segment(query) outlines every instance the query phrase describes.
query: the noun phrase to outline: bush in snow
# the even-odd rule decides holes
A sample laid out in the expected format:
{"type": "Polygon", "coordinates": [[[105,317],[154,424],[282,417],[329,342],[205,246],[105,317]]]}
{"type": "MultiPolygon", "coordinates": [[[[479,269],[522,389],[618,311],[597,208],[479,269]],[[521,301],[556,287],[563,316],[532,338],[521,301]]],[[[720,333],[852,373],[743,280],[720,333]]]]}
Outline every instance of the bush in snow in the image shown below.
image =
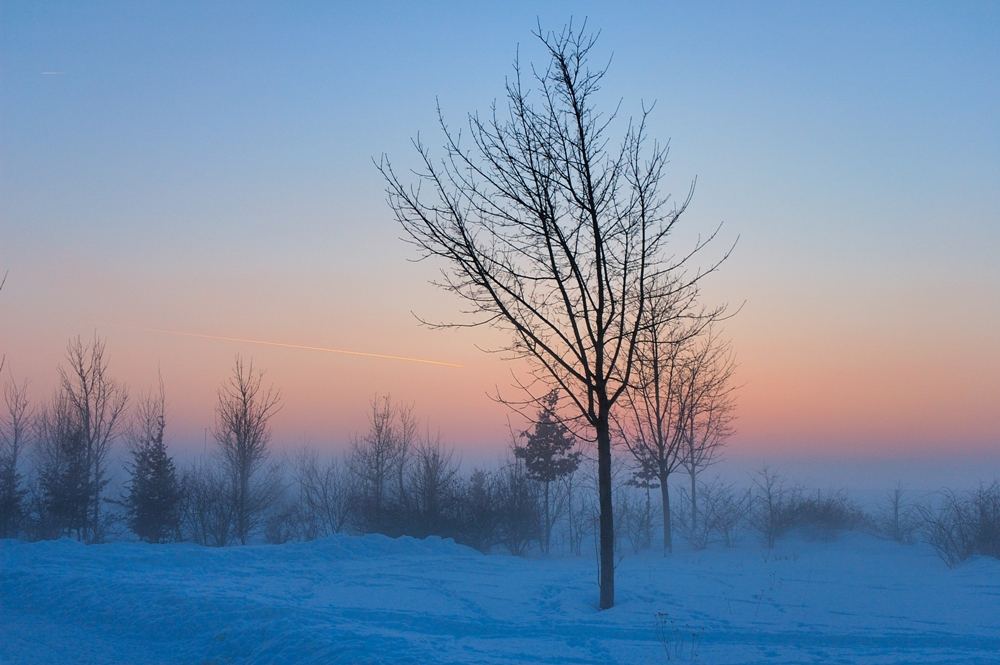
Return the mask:
{"type": "Polygon", "coordinates": [[[754,475],[750,511],[751,523],[761,534],[765,543],[769,548],[773,547],[777,538],[789,528],[788,517],[790,513],[788,505],[797,491],[789,488],[781,477],[766,466],[754,475]]]}
{"type": "Polygon", "coordinates": [[[439,440],[428,438],[415,447],[408,473],[408,489],[406,493],[409,500],[406,509],[411,534],[420,537],[430,535],[457,536],[458,526],[458,505],[461,489],[459,467],[453,449],[445,447],[439,440]]]}
{"type": "Polygon", "coordinates": [[[651,546],[654,514],[649,487],[636,488],[630,485],[616,488],[615,497],[615,520],[616,542],[620,544],[624,542],[623,536],[627,537],[635,554],[651,546]]]}
{"type": "Polygon", "coordinates": [[[295,484],[297,488],[303,539],[309,540],[342,532],[347,528],[353,515],[351,498],[354,493],[353,479],[341,461],[335,458],[322,461],[314,451],[303,451],[295,461],[295,484]]]}
{"type": "Polygon", "coordinates": [[[233,506],[229,492],[229,484],[226,477],[218,467],[206,462],[202,462],[187,469],[182,478],[183,498],[181,509],[183,534],[188,538],[200,544],[220,547],[228,545],[232,539],[233,517],[233,506]]]}
{"type": "Polygon", "coordinates": [[[824,538],[832,537],[839,532],[858,529],[870,525],[871,521],[866,514],[841,491],[829,493],[817,491],[815,495],[800,493],[795,494],[787,505],[788,514],[785,519],[790,529],[801,529],[812,535],[824,538]]]}
{"type": "MultiPolygon", "coordinates": [[[[751,498],[748,492],[739,491],[732,485],[716,480],[712,482],[698,483],[698,492],[696,496],[696,512],[697,520],[693,525],[687,512],[682,510],[678,516],[679,524],[684,531],[691,545],[696,549],[702,549],[714,540],[720,542],[729,547],[735,543],[737,530],[746,518],[750,510],[751,498]]],[[[682,503],[691,502],[686,488],[681,488],[679,492],[682,503]]]]}
{"type": "Polygon", "coordinates": [[[900,488],[896,488],[889,492],[883,508],[874,522],[878,533],[898,543],[913,543],[921,524],[919,509],[912,504],[907,502],[904,491],[900,488]]]}
{"type": "Polygon", "coordinates": [[[811,535],[826,538],[832,537],[839,532],[871,526],[871,519],[842,492],[824,493],[817,491],[815,495],[807,495],[798,488],[789,488],[777,474],[766,468],[756,474],[752,493],[751,522],[762,534],[768,547],[772,547],[777,538],[793,529],[801,530],[811,535]]]}
{"type": "Polygon", "coordinates": [[[462,498],[459,504],[459,532],[456,540],[484,552],[488,552],[492,547],[498,543],[500,530],[500,516],[496,501],[496,482],[493,474],[481,469],[475,469],[464,486],[462,498]]]}
{"type": "Polygon", "coordinates": [[[942,500],[937,509],[925,508],[921,510],[926,538],[950,568],[975,555],[985,555],[1000,559],[1000,485],[995,481],[990,485],[981,487],[964,495],[949,491],[943,493],[942,500]]]}
{"type": "Polygon", "coordinates": [[[496,473],[495,488],[495,498],[498,517],[498,535],[500,540],[512,554],[521,555],[525,553],[532,542],[539,540],[542,520],[540,500],[537,484],[529,478],[523,463],[515,458],[509,462],[496,473]]]}
{"type": "Polygon", "coordinates": [[[295,540],[307,540],[314,539],[306,529],[307,522],[304,516],[301,506],[293,502],[283,502],[278,504],[268,515],[264,523],[264,533],[265,541],[270,544],[282,544],[295,540]]]}

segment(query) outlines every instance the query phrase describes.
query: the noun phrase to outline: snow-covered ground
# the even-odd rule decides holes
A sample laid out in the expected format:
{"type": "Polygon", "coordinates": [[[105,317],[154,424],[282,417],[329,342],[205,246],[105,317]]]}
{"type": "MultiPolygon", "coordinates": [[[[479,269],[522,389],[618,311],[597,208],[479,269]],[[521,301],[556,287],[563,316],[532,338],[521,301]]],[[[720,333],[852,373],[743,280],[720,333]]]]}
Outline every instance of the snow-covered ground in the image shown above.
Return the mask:
{"type": "Polygon", "coordinates": [[[447,541],[374,536],[333,538],[312,543],[211,549],[185,544],[155,546],[131,543],[85,546],[67,540],[34,544],[0,540],[0,663],[422,663],[1000,663],[1000,561],[979,559],[949,571],[926,546],[902,546],[855,534],[828,543],[789,538],[770,553],[749,541],[735,549],[624,557],[619,566],[617,607],[604,613],[596,610],[596,577],[593,559],[529,559],[481,554],[447,541]]]}

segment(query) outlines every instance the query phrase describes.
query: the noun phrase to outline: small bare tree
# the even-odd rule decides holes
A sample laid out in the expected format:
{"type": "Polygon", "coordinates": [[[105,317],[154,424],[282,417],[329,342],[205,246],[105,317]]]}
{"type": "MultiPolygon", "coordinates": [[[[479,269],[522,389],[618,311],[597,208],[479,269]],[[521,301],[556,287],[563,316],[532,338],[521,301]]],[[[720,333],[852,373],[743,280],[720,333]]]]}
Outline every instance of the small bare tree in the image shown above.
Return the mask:
{"type": "MultiPolygon", "coordinates": [[[[701,519],[691,522],[689,516],[681,521],[693,549],[704,549],[715,535],[729,548],[734,543],[737,527],[746,518],[750,508],[751,498],[750,492],[738,492],[732,484],[725,483],[717,478],[711,482],[699,482],[698,503],[697,513],[701,519]]],[[[681,499],[690,499],[686,490],[681,489],[681,499]]]]}
{"type": "Polygon", "coordinates": [[[577,489],[580,484],[582,475],[579,467],[562,477],[560,493],[565,497],[566,513],[566,531],[569,549],[571,554],[579,557],[582,553],[582,546],[584,537],[591,523],[590,516],[592,511],[578,495],[577,489]]]}
{"type": "Polygon", "coordinates": [[[320,535],[330,535],[342,532],[347,527],[352,511],[351,497],[352,491],[351,480],[340,460],[332,458],[322,462],[316,452],[308,450],[301,453],[296,462],[296,470],[299,489],[299,496],[306,519],[307,538],[314,538],[320,535]]]}
{"type": "Polygon", "coordinates": [[[495,475],[481,469],[474,469],[465,485],[458,509],[458,517],[461,533],[456,540],[486,553],[498,542],[500,534],[500,519],[499,502],[497,498],[497,481],[495,475]]]}
{"type": "Polygon", "coordinates": [[[506,108],[468,117],[468,144],[441,119],[445,158],[437,161],[419,139],[414,142],[421,164],[415,187],[403,181],[385,156],[378,166],[386,180],[389,206],[422,257],[435,257],[448,265],[437,285],[459,296],[472,320],[442,326],[491,326],[509,334],[509,342],[496,349],[510,358],[527,361],[529,376],[517,382],[527,396],[514,406],[536,405],[554,387],[568,400],[578,420],[597,442],[600,525],[600,608],[614,605],[614,526],[611,471],[611,421],[613,409],[628,384],[651,276],[677,272],[704,243],[672,262],[666,255],[666,239],[688,204],[670,205],[660,189],[667,162],[667,146],[647,141],[647,109],[624,129],[620,145],[610,144],[616,113],[604,114],[597,109],[597,98],[607,70],[588,65],[597,37],[571,25],[558,33],[536,31],[549,64],[525,77],[518,63],[506,87],[506,108]]]}
{"type": "Polygon", "coordinates": [[[680,463],[688,473],[690,484],[690,519],[692,529],[698,525],[697,477],[700,472],[716,461],[718,454],[733,430],[735,404],[732,380],[735,369],[735,363],[728,343],[720,339],[709,327],[688,345],[680,364],[677,402],[679,406],[683,447],[680,463]]]}
{"type": "Polygon", "coordinates": [[[409,468],[414,449],[418,445],[417,438],[418,423],[413,404],[398,404],[396,408],[397,422],[394,430],[396,438],[396,446],[398,453],[398,459],[396,465],[396,502],[398,506],[405,506],[410,504],[412,498],[408,496],[407,484],[409,468]]]}
{"type": "Polygon", "coordinates": [[[752,523],[761,534],[768,548],[773,549],[777,538],[790,527],[790,504],[794,503],[799,493],[797,489],[788,487],[783,478],[772,470],[765,466],[752,476],[753,488],[751,498],[750,515],[752,523]]]}
{"type": "Polygon", "coordinates": [[[429,435],[415,447],[411,472],[412,503],[415,513],[419,535],[440,534],[449,528],[445,522],[454,514],[459,488],[459,467],[453,449],[443,446],[439,437],[432,439],[429,435]]]}
{"type": "Polygon", "coordinates": [[[883,533],[895,541],[901,543],[911,543],[919,526],[918,509],[907,500],[905,490],[898,486],[887,494],[885,508],[880,517],[878,525],[883,533]]]}
{"type": "Polygon", "coordinates": [[[4,397],[6,415],[0,422],[0,538],[14,537],[19,532],[24,511],[24,499],[26,491],[22,486],[22,477],[19,469],[24,451],[28,442],[32,417],[27,394],[27,383],[18,384],[12,381],[5,386],[4,397]]]}
{"type": "Polygon", "coordinates": [[[258,523],[262,512],[274,498],[273,483],[262,481],[261,476],[269,456],[268,445],[271,439],[270,420],[281,408],[280,394],[271,387],[263,387],[263,372],[255,370],[253,362],[245,363],[238,355],[230,380],[219,389],[214,436],[218,444],[230,483],[234,535],[243,545],[258,523]]]}
{"type": "Polygon", "coordinates": [[[199,544],[220,547],[226,546],[231,542],[233,529],[233,503],[230,489],[231,483],[222,470],[216,465],[203,460],[187,468],[182,476],[181,483],[182,490],[181,513],[182,524],[187,536],[199,544]]]}
{"type": "Polygon", "coordinates": [[[78,540],[84,540],[87,532],[90,486],[86,439],[75,410],[63,390],[57,390],[51,402],[39,415],[36,422],[37,432],[36,463],[38,478],[38,497],[36,535],[43,538],[74,535],[78,540]]]}
{"type": "Polygon", "coordinates": [[[362,436],[355,436],[349,460],[350,470],[360,482],[362,510],[362,529],[375,530],[383,528],[394,482],[398,498],[403,502],[405,491],[405,462],[417,428],[411,408],[394,404],[391,397],[376,395],[371,402],[369,416],[369,430],[362,436]]]}
{"type": "Polygon", "coordinates": [[[71,410],[83,442],[87,472],[87,517],[82,538],[92,543],[100,542],[103,537],[100,512],[103,491],[108,481],[106,474],[107,460],[112,444],[121,433],[125,418],[128,399],[126,388],[109,377],[105,342],[95,337],[91,343],[85,343],[78,337],[69,343],[67,350],[67,364],[59,368],[61,396],[71,410]]]}
{"type": "Polygon", "coordinates": [[[684,430],[679,388],[681,376],[679,361],[682,346],[694,333],[685,313],[693,304],[694,289],[672,289],[667,287],[657,289],[650,294],[643,327],[637,340],[632,384],[627,389],[623,400],[625,408],[614,421],[621,441],[636,463],[632,484],[639,486],[660,489],[664,555],[672,550],[671,510],[669,486],[670,476],[682,465],[684,446],[684,430]]]}
{"type": "Polygon", "coordinates": [[[532,541],[538,540],[540,535],[541,517],[541,508],[536,484],[528,476],[524,463],[519,458],[512,456],[495,474],[495,499],[498,518],[498,534],[500,539],[512,554],[520,556],[526,552],[532,541]]]}

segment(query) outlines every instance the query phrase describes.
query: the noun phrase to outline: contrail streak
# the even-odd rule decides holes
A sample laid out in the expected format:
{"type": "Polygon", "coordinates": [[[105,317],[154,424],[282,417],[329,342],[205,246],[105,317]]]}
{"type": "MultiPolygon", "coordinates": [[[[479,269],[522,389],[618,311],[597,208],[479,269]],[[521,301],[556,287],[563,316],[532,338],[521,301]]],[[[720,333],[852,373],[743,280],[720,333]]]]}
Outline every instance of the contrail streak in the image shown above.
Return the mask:
{"type": "Polygon", "coordinates": [[[143,328],[147,331],[171,335],[215,340],[262,345],[293,349],[315,351],[362,357],[409,362],[454,368],[463,368],[462,364],[436,360],[350,350],[324,347],[320,347],[287,343],[271,341],[232,337],[153,328],[143,328]]]}

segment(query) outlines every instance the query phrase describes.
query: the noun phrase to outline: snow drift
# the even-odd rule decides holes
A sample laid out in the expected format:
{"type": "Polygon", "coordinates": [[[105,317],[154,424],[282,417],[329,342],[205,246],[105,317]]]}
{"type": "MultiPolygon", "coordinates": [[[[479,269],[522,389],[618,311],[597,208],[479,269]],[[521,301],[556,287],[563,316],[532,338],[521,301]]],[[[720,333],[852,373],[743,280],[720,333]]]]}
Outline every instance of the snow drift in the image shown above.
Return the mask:
{"type": "Polygon", "coordinates": [[[67,540],[32,543],[0,540],[0,663],[657,663],[664,662],[739,663],[755,662],[794,663],[996,663],[1000,646],[1000,562],[981,558],[950,571],[927,546],[906,547],[853,533],[834,542],[782,541],[773,552],[748,542],[738,548],[627,557],[619,563],[619,603],[613,610],[598,612],[595,562],[591,559],[528,559],[479,553],[446,540],[342,536],[308,543],[214,549],[186,544],[155,545],[128,543],[86,546],[67,540]]]}

